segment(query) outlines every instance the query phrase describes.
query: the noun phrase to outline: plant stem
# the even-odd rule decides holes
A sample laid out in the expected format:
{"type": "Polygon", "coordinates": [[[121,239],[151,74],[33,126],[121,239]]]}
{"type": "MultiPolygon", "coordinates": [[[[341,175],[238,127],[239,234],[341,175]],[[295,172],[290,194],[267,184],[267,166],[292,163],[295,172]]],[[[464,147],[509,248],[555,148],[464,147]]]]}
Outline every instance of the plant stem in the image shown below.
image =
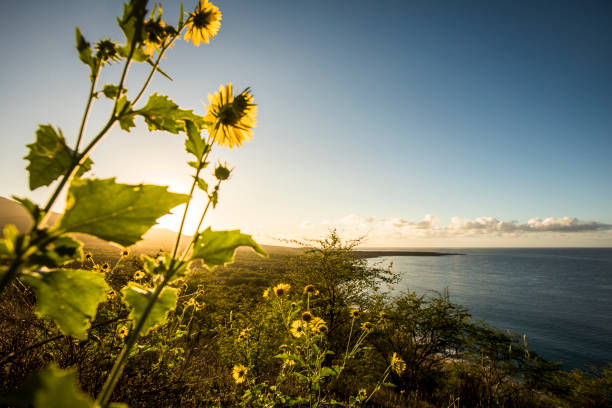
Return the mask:
{"type": "Polygon", "coordinates": [[[99,78],[99,74],[101,69],[101,64],[99,60],[92,75],[91,86],[89,92],[88,100],[86,106],[80,126],[74,152],[75,156],[78,152],[84,131],[89,115],[92,102],[93,102],[95,89],[97,82],[99,78]]]}

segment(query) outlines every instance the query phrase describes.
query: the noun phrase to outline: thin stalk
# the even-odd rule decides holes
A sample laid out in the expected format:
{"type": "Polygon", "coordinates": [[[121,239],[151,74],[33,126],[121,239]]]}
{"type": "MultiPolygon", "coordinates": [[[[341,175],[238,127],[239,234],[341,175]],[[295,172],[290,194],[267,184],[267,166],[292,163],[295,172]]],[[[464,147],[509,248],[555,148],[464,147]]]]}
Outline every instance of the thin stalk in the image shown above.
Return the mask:
{"type": "Polygon", "coordinates": [[[96,67],[93,73],[88,99],[84,113],[81,122],[76,143],[74,151],[77,155],[79,149],[82,138],[86,125],[89,116],[90,110],[94,97],[95,88],[97,84],[99,78],[99,74],[101,69],[101,62],[97,59],[96,67]]]}
{"type": "MultiPolygon", "coordinates": [[[[181,258],[181,261],[184,261],[187,255],[195,243],[196,240],[200,230],[201,226],[209,208],[212,201],[212,197],[209,196],[209,198],[205,208],[201,216],[193,237],[192,238],[188,246],[185,250],[181,258]]],[[[217,187],[221,184],[220,180],[217,186],[217,187]]]]}
{"type": "MultiPolygon", "coordinates": [[[[212,144],[210,143],[213,139],[213,134],[211,134],[208,139],[206,145],[205,151],[200,159],[199,158],[198,164],[199,164],[190,189],[189,196],[181,221],[175,244],[173,250],[172,254],[172,258],[171,269],[173,265],[175,257],[178,251],[182,234],[182,232],[191,200],[192,199],[196,184],[200,173],[203,168],[202,165],[208,157],[212,148],[212,144]]],[[[197,234],[195,234],[191,241],[193,241],[197,234]]],[[[206,208],[208,208],[208,203],[206,208]]],[[[209,203],[210,205],[210,198],[209,203]]]]}

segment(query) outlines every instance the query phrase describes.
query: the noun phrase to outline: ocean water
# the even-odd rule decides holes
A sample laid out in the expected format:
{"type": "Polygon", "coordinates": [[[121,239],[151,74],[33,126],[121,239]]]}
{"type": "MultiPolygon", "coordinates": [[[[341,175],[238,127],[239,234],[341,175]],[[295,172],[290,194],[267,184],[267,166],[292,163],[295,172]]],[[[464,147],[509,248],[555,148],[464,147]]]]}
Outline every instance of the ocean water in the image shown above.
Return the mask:
{"type": "Polygon", "coordinates": [[[521,335],[525,334],[530,348],[548,360],[564,362],[563,369],[583,368],[587,365],[601,366],[612,362],[612,249],[562,249],[436,249],[440,251],[466,254],[461,256],[421,257],[382,257],[370,259],[370,262],[393,262],[392,268],[401,274],[400,282],[390,288],[392,294],[397,294],[404,290],[410,290],[420,294],[448,291],[452,302],[466,306],[474,319],[481,320],[501,330],[509,329],[521,335]]]}

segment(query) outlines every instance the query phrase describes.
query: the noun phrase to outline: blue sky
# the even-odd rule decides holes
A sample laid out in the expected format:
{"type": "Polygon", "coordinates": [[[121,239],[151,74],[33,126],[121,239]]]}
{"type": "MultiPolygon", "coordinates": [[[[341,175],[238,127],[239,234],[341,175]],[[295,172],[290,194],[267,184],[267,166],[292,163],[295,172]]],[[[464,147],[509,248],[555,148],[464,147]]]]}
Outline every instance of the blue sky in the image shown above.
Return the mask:
{"type": "MultiPolygon", "coordinates": [[[[218,156],[237,168],[231,180],[222,188],[220,205],[209,221],[215,228],[241,228],[270,243],[273,236],[317,236],[333,225],[350,235],[368,234],[367,245],[416,246],[505,246],[578,245],[612,246],[612,111],[612,6],[609,2],[549,1],[424,1],[366,2],[217,1],[223,15],[222,28],[211,44],[197,48],[180,40],[162,66],[175,80],[155,79],[150,89],[167,94],[181,106],[204,114],[204,100],[222,83],[233,82],[236,88],[251,86],[260,109],[254,139],[237,150],[217,150],[218,156]]],[[[69,141],[74,140],[87,90],[87,70],[76,58],[73,27],[78,25],[90,42],[106,36],[122,41],[114,19],[121,11],[121,1],[72,1],[13,3],[4,5],[0,27],[2,42],[0,117],[3,124],[0,196],[26,195],[43,202],[49,190],[27,192],[24,155],[39,122],[60,126],[69,141]]],[[[175,191],[187,191],[190,180],[181,136],[149,132],[141,126],[128,134],[115,129],[93,154],[96,177],[118,176],[120,181],[167,184],[175,191]]],[[[100,101],[89,125],[90,136],[106,115],[108,106],[100,101]]],[[[178,3],[162,1],[167,22],[177,21],[178,3]]],[[[107,72],[101,84],[117,80],[117,65],[107,72]]],[[[136,89],[144,71],[134,68],[130,73],[136,89]]],[[[172,228],[176,218],[161,223],[172,228]]]]}

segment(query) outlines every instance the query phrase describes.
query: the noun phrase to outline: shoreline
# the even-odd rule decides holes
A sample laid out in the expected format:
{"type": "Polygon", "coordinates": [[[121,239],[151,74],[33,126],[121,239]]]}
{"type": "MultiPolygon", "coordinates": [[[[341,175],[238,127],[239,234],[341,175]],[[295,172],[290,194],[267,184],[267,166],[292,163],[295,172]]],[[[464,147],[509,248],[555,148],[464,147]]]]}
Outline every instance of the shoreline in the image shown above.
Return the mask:
{"type": "Polygon", "coordinates": [[[357,257],[362,258],[373,258],[387,256],[442,256],[463,255],[467,255],[463,253],[448,253],[444,252],[424,251],[387,251],[381,250],[375,251],[359,250],[355,250],[354,253],[357,257]]]}

